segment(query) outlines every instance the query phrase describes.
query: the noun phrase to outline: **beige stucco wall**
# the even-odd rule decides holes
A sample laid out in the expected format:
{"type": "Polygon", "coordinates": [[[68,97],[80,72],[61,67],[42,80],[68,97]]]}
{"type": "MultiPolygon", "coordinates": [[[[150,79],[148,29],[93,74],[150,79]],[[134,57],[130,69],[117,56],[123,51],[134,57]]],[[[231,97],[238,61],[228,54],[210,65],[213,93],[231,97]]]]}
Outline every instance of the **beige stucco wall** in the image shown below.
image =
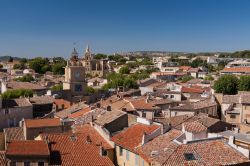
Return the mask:
{"type": "Polygon", "coordinates": [[[118,165],[121,166],[143,166],[143,162],[144,164],[144,166],[149,166],[149,164],[145,161],[138,155],[132,152],[128,151],[129,155],[129,160],[126,159],[126,155],[127,151],[126,149],[123,149],[123,154],[124,155],[120,156],[119,149],[121,147],[117,146],[116,147],[115,149],[116,153],[116,160],[118,165]],[[138,165],[136,165],[136,155],[138,158],[138,165]]]}

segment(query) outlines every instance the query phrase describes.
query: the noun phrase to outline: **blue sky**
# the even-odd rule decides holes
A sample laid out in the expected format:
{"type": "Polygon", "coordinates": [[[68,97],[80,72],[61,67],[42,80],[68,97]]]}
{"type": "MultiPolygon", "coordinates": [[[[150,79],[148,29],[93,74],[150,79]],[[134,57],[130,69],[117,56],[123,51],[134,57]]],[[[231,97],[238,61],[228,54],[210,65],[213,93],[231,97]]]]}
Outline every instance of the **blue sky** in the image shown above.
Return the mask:
{"type": "Polygon", "coordinates": [[[109,53],[125,51],[146,50],[173,51],[201,52],[210,51],[230,51],[250,49],[250,1],[246,0],[0,0],[0,56],[7,55],[23,57],[48,56],[48,57],[61,56],[68,57],[74,47],[73,43],[76,43],[76,47],[79,53],[83,52],[87,43],[89,43],[93,52],[109,53]]]}

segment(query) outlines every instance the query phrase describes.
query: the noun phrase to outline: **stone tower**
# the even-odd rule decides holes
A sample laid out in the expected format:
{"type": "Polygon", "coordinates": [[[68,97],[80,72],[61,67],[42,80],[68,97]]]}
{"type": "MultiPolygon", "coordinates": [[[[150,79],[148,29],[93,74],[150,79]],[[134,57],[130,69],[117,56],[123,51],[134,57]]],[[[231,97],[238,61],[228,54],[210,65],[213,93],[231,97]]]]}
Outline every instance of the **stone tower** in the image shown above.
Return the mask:
{"type": "Polygon", "coordinates": [[[78,54],[75,48],[74,48],[73,52],[72,52],[70,60],[67,61],[67,64],[65,68],[65,79],[63,83],[63,90],[67,90],[70,92],[71,96],[83,96],[86,92],[86,87],[87,85],[85,79],[85,68],[83,65],[82,61],[78,59],[78,54]]]}

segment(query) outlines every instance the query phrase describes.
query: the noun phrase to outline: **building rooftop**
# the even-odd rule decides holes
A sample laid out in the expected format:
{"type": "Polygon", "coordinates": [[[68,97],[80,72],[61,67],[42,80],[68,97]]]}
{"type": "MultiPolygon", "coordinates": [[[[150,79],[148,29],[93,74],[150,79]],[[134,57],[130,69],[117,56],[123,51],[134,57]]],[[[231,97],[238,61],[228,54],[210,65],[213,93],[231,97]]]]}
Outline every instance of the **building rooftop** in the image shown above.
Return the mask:
{"type": "Polygon", "coordinates": [[[160,165],[162,165],[166,160],[173,152],[178,146],[178,144],[174,143],[173,140],[179,137],[182,133],[181,131],[174,129],[166,133],[157,137],[138,148],[138,151],[141,157],[145,160],[150,163],[154,163],[155,162],[160,165]]]}
{"type": "Polygon", "coordinates": [[[5,108],[21,107],[32,106],[32,105],[27,98],[16,98],[18,99],[13,99],[3,100],[2,103],[2,107],[5,108]]]}
{"type": "Polygon", "coordinates": [[[229,138],[230,136],[234,136],[235,140],[249,144],[250,144],[250,134],[248,134],[236,133],[235,131],[227,130],[228,131],[224,131],[217,134],[224,136],[223,137],[229,138]]]}
{"type": "Polygon", "coordinates": [[[14,155],[15,156],[49,156],[50,154],[50,152],[47,143],[44,141],[27,140],[23,140],[21,141],[11,141],[8,145],[6,152],[6,156],[14,155]]]}
{"type": "Polygon", "coordinates": [[[196,121],[194,122],[184,122],[183,125],[185,129],[185,131],[193,133],[198,133],[204,131],[205,131],[207,130],[207,126],[206,128],[202,123],[196,121]]]}
{"type": "Polygon", "coordinates": [[[58,118],[51,118],[46,119],[26,119],[25,118],[24,123],[27,128],[35,128],[46,127],[50,127],[61,126],[62,125],[60,119],[58,118]]]}
{"type": "Polygon", "coordinates": [[[228,68],[224,68],[221,72],[222,73],[250,73],[250,67],[232,67],[228,68]]]}
{"type": "Polygon", "coordinates": [[[249,159],[244,156],[240,153],[227,144],[223,139],[219,139],[215,140],[208,140],[179,145],[177,149],[166,159],[166,161],[163,165],[167,166],[178,165],[190,165],[194,166],[207,165],[231,165],[243,163],[249,163],[249,159]]]}
{"type": "Polygon", "coordinates": [[[0,151],[0,165],[4,166],[8,164],[7,163],[5,151],[0,151]]]}
{"type": "Polygon", "coordinates": [[[9,128],[5,128],[3,131],[5,136],[5,140],[7,143],[14,140],[23,140],[25,139],[24,136],[23,128],[21,127],[13,127],[9,128]]]}
{"type": "Polygon", "coordinates": [[[37,105],[42,104],[53,104],[54,98],[49,96],[34,96],[36,97],[29,98],[29,101],[33,104],[39,104],[37,105]]]}
{"type": "Polygon", "coordinates": [[[23,82],[11,81],[13,82],[8,82],[7,84],[7,88],[10,89],[24,89],[39,90],[45,90],[46,88],[42,86],[32,83],[28,82],[23,82]]]}
{"type": "Polygon", "coordinates": [[[41,136],[43,140],[48,139],[51,145],[50,165],[54,166],[59,165],[71,166],[72,165],[80,165],[84,166],[95,165],[99,165],[112,166],[114,165],[110,159],[106,156],[101,156],[100,152],[101,146],[105,149],[110,149],[112,148],[92,127],[84,125],[82,129],[78,129],[78,133],[72,134],[42,134],[41,136]]]}
{"type": "Polygon", "coordinates": [[[116,110],[117,111],[107,111],[103,114],[99,115],[94,122],[99,125],[104,126],[104,125],[109,123],[115,120],[120,117],[125,115],[126,114],[125,112],[116,110]]]}
{"type": "Polygon", "coordinates": [[[116,144],[130,151],[135,152],[136,152],[136,148],[142,144],[143,136],[145,134],[150,134],[156,130],[161,126],[153,124],[152,125],[148,125],[137,123],[124,130],[117,134],[112,137],[111,140],[116,144]]]}
{"type": "Polygon", "coordinates": [[[69,118],[73,119],[78,118],[91,111],[91,108],[89,107],[85,108],[82,109],[82,110],[75,112],[69,115],[68,118],[69,118]]]}

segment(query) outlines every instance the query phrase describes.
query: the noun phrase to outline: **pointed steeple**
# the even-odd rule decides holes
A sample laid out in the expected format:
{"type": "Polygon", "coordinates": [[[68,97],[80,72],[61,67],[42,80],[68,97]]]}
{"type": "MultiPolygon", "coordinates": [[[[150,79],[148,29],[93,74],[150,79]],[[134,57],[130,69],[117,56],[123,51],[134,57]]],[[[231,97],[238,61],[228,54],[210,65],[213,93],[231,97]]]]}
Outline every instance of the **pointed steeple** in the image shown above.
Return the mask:
{"type": "Polygon", "coordinates": [[[85,53],[90,53],[90,49],[88,43],[85,51],[85,53]]]}
{"type": "Polygon", "coordinates": [[[78,60],[78,54],[74,46],[73,52],[71,54],[71,60],[74,61],[78,60]]]}

